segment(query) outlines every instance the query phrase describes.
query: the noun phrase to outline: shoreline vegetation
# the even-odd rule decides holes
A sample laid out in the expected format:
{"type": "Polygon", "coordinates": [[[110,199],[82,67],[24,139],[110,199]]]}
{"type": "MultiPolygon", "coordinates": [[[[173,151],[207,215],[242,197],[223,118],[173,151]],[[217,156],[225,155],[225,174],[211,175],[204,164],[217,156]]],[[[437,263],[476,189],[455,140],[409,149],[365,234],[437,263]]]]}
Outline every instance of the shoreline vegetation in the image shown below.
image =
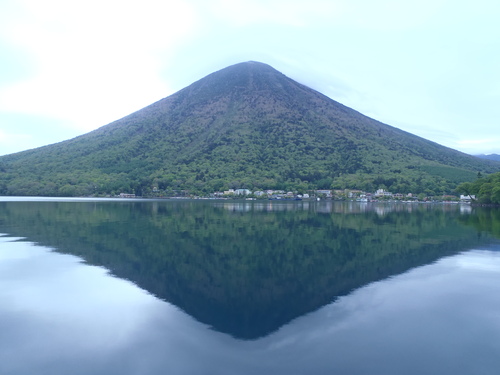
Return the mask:
{"type": "MultiPolygon", "coordinates": [[[[209,199],[232,200],[281,200],[285,201],[316,200],[348,201],[365,202],[389,202],[412,203],[458,203],[476,206],[500,207],[500,171],[483,177],[480,173],[475,181],[461,183],[454,190],[455,194],[427,195],[423,193],[413,194],[392,193],[382,188],[373,193],[355,189],[333,189],[297,190],[288,191],[284,190],[252,190],[244,188],[216,191],[209,194],[197,194],[188,190],[174,190],[166,191],[154,186],[148,194],[135,194],[135,192],[122,192],[118,194],[99,194],[81,195],[80,198],[164,199],[209,199]]],[[[15,197],[8,195],[0,195],[6,197],[15,197]]],[[[50,196],[56,198],[58,196],[50,196]]]]}
{"type": "Polygon", "coordinates": [[[465,182],[458,185],[456,191],[467,196],[473,197],[472,202],[473,204],[500,206],[500,171],[483,177],[479,173],[476,180],[472,182],[465,182]]]}
{"type": "MultiPolygon", "coordinates": [[[[118,195],[88,196],[83,196],[78,198],[126,199],[163,200],[219,200],[242,201],[328,201],[370,203],[441,203],[478,205],[478,203],[474,203],[470,198],[462,196],[461,197],[450,195],[438,197],[428,197],[421,194],[412,196],[412,194],[402,197],[384,191],[385,195],[376,196],[369,193],[353,193],[350,191],[343,193],[330,193],[320,193],[313,192],[302,194],[298,194],[294,192],[266,194],[236,194],[232,193],[228,194],[213,193],[207,196],[190,194],[186,192],[182,195],[169,196],[165,195],[147,195],[143,196],[126,193],[122,193],[118,195]]],[[[79,197],[60,197],[70,199],[79,197]]]]}
{"type": "MultiPolygon", "coordinates": [[[[174,196],[166,196],[163,192],[154,187],[151,195],[144,196],[144,198],[167,198],[222,199],[271,200],[316,200],[327,199],[339,201],[378,202],[428,203],[432,202],[453,203],[459,203],[483,206],[500,206],[500,172],[483,177],[479,173],[475,182],[465,182],[458,185],[454,190],[458,195],[427,195],[423,193],[416,194],[410,193],[406,194],[389,192],[382,188],[373,193],[362,191],[364,190],[348,189],[338,190],[332,189],[310,190],[306,191],[262,190],[253,191],[244,188],[213,192],[207,196],[191,195],[187,189],[174,196]]],[[[136,194],[121,193],[118,197],[125,198],[135,198],[136,194]]]]}
{"type": "MultiPolygon", "coordinates": [[[[29,197],[64,198],[105,198],[112,199],[116,198],[127,199],[207,199],[230,200],[273,200],[294,201],[330,200],[337,201],[413,203],[446,203],[451,204],[456,203],[467,204],[472,206],[495,207],[500,207],[500,172],[483,177],[479,173],[475,181],[461,183],[454,190],[455,194],[429,195],[422,193],[415,194],[411,193],[406,194],[389,192],[382,188],[373,193],[355,189],[323,189],[294,191],[276,190],[260,190],[252,191],[246,188],[234,189],[229,189],[225,191],[216,191],[209,194],[197,194],[188,190],[172,190],[166,191],[153,187],[148,194],[135,194],[135,192],[122,192],[118,194],[93,194],[69,197],[65,196],[53,196],[33,195],[29,197]]],[[[15,197],[14,195],[0,195],[6,197],[15,197]]],[[[17,195],[16,197],[23,197],[23,195],[17,195]]]]}
{"type": "MultiPolygon", "coordinates": [[[[416,194],[410,193],[406,194],[389,192],[382,188],[378,189],[374,194],[360,190],[352,189],[336,190],[332,189],[310,190],[306,192],[275,190],[262,190],[252,191],[248,189],[231,189],[221,192],[214,192],[207,196],[190,195],[188,191],[182,191],[183,195],[188,198],[236,199],[257,200],[313,200],[328,199],[340,201],[377,202],[429,203],[433,202],[470,204],[476,206],[488,206],[495,207],[500,206],[500,171],[484,177],[479,173],[475,182],[465,182],[458,185],[454,190],[458,195],[434,195],[430,196],[423,193],[416,194]]],[[[161,191],[153,188],[152,194],[143,198],[175,198],[180,196],[163,196],[161,191]]],[[[135,194],[120,193],[119,198],[135,197],[135,194]]]]}

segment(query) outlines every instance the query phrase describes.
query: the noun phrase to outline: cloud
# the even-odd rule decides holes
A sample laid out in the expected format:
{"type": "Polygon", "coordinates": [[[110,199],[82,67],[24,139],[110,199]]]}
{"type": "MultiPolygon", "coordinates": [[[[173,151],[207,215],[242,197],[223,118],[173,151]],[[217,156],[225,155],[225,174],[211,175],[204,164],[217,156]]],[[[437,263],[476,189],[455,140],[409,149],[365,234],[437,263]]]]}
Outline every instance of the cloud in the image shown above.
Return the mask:
{"type": "Polygon", "coordinates": [[[244,27],[257,24],[270,23],[277,25],[301,27],[317,27],[318,25],[337,26],[350,28],[386,30],[407,29],[423,23],[442,7],[446,0],[423,0],[417,3],[386,0],[376,2],[365,0],[352,1],[344,0],[311,0],[306,2],[299,0],[219,0],[211,2],[210,8],[215,16],[236,27],[244,27]]]}
{"type": "Polygon", "coordinates": [[[0,147],[1,145],[3,150],[4,146],[8,146],[11,144],[21,141],[26,141],[32,138],[30,135],[26,134],[11,132],[6,132],[1,129],[0,130],[0,147]]]}
{"type": "Polygon", "coordinates": [[[195,29],[195,14],[186,2],[148,0],[140,2],[134,1],[89,1],[77,3],[60,0],[37,1],[26,0],[21,2],[24,7],[22,16],[2,27],[2,35],[9,34],[10,42],[29,52],[37,67],[30,77],[4,87],[0,92],[0,110],[5,111],[30,113],[64,119],[83,129],[90,129],[114,120],[154,101],[166,96],[169,90],[160,78],[162,67],[161,60],[169,57],[168,53],[195,29]],[[74,120],[76,113],[78,120],[74,120]]]}
{"type": "Polygon", "coordinates": [[[209,8],[217,18],[222,19],[233,26],[240,27],[245,27],[251,25],[265,23],[271,23],[275,25],[280,25],[302,27],[309,25],[313,19],[320,17],[324,20],[327,17],[334,17],[342,13],[343,1],[311,0],[307,2],[290,0],[219,0],[211,3],[209,8]]]}
{"type": "Polygon", "coordinates": [[[13,153],[38,146],[30,134],[26,134],[15,132],[6,132],[0,129],[0,156],[8,154],[13,153]],[[22,147],[18,147],[18,145],[23,145],[22,147]]]}

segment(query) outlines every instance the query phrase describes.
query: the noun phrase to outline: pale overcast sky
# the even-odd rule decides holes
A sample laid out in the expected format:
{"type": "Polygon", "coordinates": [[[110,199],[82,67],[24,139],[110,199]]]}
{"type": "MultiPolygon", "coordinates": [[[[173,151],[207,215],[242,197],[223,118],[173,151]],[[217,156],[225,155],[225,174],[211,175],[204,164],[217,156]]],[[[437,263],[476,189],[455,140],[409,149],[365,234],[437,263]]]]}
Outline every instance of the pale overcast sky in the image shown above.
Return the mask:
{"type": "Polygon", "coordinates": [[[499,109],[500,105],[500,2],[493,0],[427,0],[411,1],[389,0],[140,0],[90,0],[82,1],[52,0],[0,0],[0,155],[7,154],[65,140],[90,131],[133,112],[175,92],[214,71],[239,62],[252,60],[267,63],[291,78],[375,119],[455,149],[470,153],[500,153],[499,109]]]}

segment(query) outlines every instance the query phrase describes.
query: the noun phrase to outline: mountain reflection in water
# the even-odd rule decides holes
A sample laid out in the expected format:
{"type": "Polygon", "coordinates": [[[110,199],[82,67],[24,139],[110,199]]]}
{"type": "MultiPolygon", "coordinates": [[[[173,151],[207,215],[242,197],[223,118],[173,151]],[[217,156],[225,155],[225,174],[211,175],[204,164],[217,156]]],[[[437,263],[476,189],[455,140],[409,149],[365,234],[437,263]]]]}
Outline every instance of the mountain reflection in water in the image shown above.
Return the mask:
{"type": "Polygon", "coordinates": [[[171,304],[159,300],[128,281],[110,276],[104,268],[82,264],[78,257],[53,252],[46,248],[7,237],[0,238],[0,373],[12,375],[48,374],[53,375],[125,375],[144,374],[203,375],[208,374],[231,375],[350,374],[419,375],[423,374],[464,375],[475,374],[496,375],[500,366],[500,316],[500,299],[496,298],[500,292],[500,244],[464,252],[380,281],[368,284],[307,315],[297,318],[266,337],[250,341],[238,339],[209,329],[171,304]]]}
{"type": "Polygon", "coordinates": [[[16,201],[0,202],[0,232],[23,237],[32,242],[83,258],[87,263],[106,267],[116,276],[131,281],[156,296],[175,305],[199,321],[218,331],[242,339],[254,339],[268,335],[292,320],[318,309],[364,285],[459,252],[485,242],[488,237],[479,235],[473,227],[461,224],[459,219],[472,214],[469,206],[449,205],[380,205],[349,203],[319,202],[137,201],[16,201]]]}

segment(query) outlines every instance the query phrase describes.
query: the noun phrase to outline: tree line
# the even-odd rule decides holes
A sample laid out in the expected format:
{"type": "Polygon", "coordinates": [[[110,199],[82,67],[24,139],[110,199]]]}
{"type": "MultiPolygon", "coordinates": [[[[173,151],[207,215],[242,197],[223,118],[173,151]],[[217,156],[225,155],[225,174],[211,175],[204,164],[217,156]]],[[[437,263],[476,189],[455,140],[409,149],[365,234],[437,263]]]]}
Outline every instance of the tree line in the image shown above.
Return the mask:
{"type": "Polygon", "coordinates": [[[466,195],[474,196],[473,200],[478,203],[485,204],[491,204],[500,205],[500,172],[483,177],[481,174],[478,174],[478,178],[472,182],[466,182],[459,184],[457,188],[457,192],[466,195]]]}

